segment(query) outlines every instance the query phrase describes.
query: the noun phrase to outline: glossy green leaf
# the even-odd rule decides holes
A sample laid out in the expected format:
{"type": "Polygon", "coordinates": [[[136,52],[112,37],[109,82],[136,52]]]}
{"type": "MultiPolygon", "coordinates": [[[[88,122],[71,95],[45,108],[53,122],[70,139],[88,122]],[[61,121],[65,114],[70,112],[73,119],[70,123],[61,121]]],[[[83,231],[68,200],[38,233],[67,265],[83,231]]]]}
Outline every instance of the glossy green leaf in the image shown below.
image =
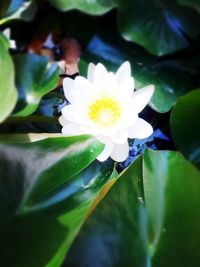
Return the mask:
{"type": "Polygon", "coordinates": [[[88,208],[90,209],[91,204],[101,191],[102,187],[108,183],[112,180],[116,178],[116,175],[112,173],[113,167],[113,162],[110,160],[105,163],[100,163],[96,161],[79,175],[80,179],[84,180],[84,185],[74,196],[68,203],[68,206],[64,201],[62,206],[67,210],[66,214],[60,217],[60,222],[67,226],[71,232],[69,236],[66,240],[64,244],[57,253],[51,261],[48,267],[53,267],[58,265],[55,264],[59,261],[63,260],[66,254],[66,251],[68,251],[72,242],[74,238],[78,233],[78,231],[88,215],[88,208]],[[74,210],[71,214],[70,209],[74,207],[74,203],[80,205],[79,210],[74,210]]]}
{"type": "Polygon", "coordinates": [[[174,1],[165,0],[161,1],[153,0],[131,0],[127,1],[121,0],[116,0],[118,7],[119,27],[120,31],[125,39],[141,45],[148,51],[159,56],[172,53],[188,46],[189,46],[187,35],[191,38],[196,38],[200,30],[200,16],[195,10],[179,5],[174,1]]]}
{"type": "Polygon", "coordinates": [[[0,33],[0,85],[0,97],[1,101],[0,108],[0,122],[2,122],[12,111],[16,103],[17,99],[17,91],[15,87],[14,80],[14,68],[12,60],[8,52],[8,47],[9,45],[5,37],[0,33]]]}
{"type": "Polygon", "coordinates": [[[58,80],[58,68],[55,63],[48,67],[48,58],[34,54],[20,54],[15,56],[14,55],[14,59],[16,74],[16,83],[19,93],[19,99],[16,107],[14,111],[14,116],[26,116],[32,114],[37,108],[42,97],[56,87],[58,80]]]}
{"type": "Polygon", "coordinates": [[[142,176],[142,162],[140,157],[121,175],[113,186],[88,219],[81,230],[68,255],[65,263],[62,267],[75,266],[85,266],[90,267],[97,266],[101,267],[106,266],[113,266],[117,267],[126,266],[126,267],[133,266],[141,267],[146,266],[147,262],[146,258],[147,252],[146,217],[144,204],[141,197],[139,186],[139,180],[142,176]]]}
{"type": "Polygon", "coordinates": [[[200,12],[200,1],[198,0],[177,0],[179,4],[190,6],[194,8],[200,12]]]}
{"type": "Polygon", "coordinates": [[[24,0],[13,0],[9,1],[4,1],[0,7],[1,8],[0,17],[0,25],[10,21],[10,20],[17,19],[21,19],[27,21],[28,21],[32,20],[36,12],[36,2],[33,0],[28,1],[24,0]]]}
{"type": "Polygon", "coordinates": [[[145,267],[149,266],[154,267],[169,267],[173,262],[173,267],[198,267],[200,260],[199,248],[200,244],[199,234],[200,214],[199,206],[200,204],[200,172],[178,152],[166,151],[157,151],[147,150],[144,155],[142,161],[140,157],[122,174],[104,198],[86,221],[74,242],[62,267],[83,266],[91,267],[96,265],[100,267],[107,266],[145,267]]]}
{"type": "MultiPolygon", "coordinates": [[[[37,211],[23,215],[18,215],[6,222],[1,224],[0,229],[1,238],[0,247],[1,254],[0,261],[0,265],[20,267],[48,267],[60,267],[66,252],[74,238],[77,234],[80,227],[84,220],[88,208],[104,184],[108,181],[113,169],[113,163],[110,161],[104,164],[95,161],[81,172],[73,177],[65,183],[56,188],[57,189],[44,200],[49,203],[44,210],[44,207],[37,211]]],[[[11,189],[17,188],[15,186],[10,184],[11,189]]],[[[68,170],[66,165],[65,171],[67,174],[68,170]]],[[[7,188],[9,192],[9,183],[7,183],[7,188]]]]}
{"type": "Polygon", "coordinates": [[[1,175],[0,175],[2,184],[1,186],[2,198],[0,212],[2,220],[5,217],[9,217],[17,207],[19,213],[31,210],[38,210],[49,205],[39,205],[43,198],[46,198],[46,194],[51,194],[58,187],[70,180],[72,176],[77,174],[93,161],[96,157],[103,149],[103,145],[94,138],[86,136],[80,136],[76,137],[67,137],[49,138],[31,143],[7,144],[1,144],[0,150],[1,156],[1,175]],[[11,196],[6,193],[2,193],[10,191],[12,192],[11,196]],[[10,209],[7,208],[10,205],[14,207],[10,209]]]}
{"type": "Polygon", "coordinates": [[[174,267],[198,267],[200,260],[200,256],[199,251],[200,241],[199,237],[200,233],[199,224],[200,226],[200,212],[199,208],[200,202],[200,173],[190,162],[186,161],[182,155],[177,152],[172,152],[168,151],[158,152],[149,150],[144,154],[143,171],[144,194],[149,222],[149,252],[151,256],[151,267],[168,267],[172,262],[174,267]]]}
{"type": "Polygon", "coordinates": [[[173,140],[176,146],[187,158],[193,162],[198,165],[200,164],[200,123],[199,119],[200,109],[200,89],[191,92],[179,98],[175,106],[172,111],[171,116],[171,129],[173,140]]]}
{"type": "Polygon", "coordinates": [[[92,1],[88,0],[80,0],[76,1],[70,0],[49,0],[50,3],[58,9],[62,11],[65,11],[73,9],[77,9],[83,12],[94,15],[100,15],[109,11],[113,6],[113,1],[111,0],[105,1],[107,0],[96,0],[92,1]]]}

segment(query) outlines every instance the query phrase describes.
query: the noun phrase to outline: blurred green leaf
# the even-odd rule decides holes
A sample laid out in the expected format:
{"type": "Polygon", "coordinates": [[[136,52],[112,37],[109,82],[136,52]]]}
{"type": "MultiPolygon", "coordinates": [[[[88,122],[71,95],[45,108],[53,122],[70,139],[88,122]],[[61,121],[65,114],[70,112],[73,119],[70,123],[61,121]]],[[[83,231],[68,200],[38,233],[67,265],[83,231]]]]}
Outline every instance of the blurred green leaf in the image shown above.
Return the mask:
{"type": "Polygon", "coordinates": [[[121,33],[126,40],[132,41],[143,46],[148,51],[159,56],[172,53],[190,45],[187,37],[194,38],[197,36],[200,31],[200,18],[199,14],[190,8],[178,5],[175,1],[165,0],[161,1],[153,0],[130,0],[126,1],[120,0],[115,0],[118,6],[119,28],[121,33]]]}
{"type": "MultiPolygon", "coordinates": [[[[49,0],[57,9],[64,11],[74,9],[93,15],[103,14],[112,8],[116,8],[117,12],[117,18],[119,30],[124,39],[138,44],[144,47],[145,49],[153,54],[160,56],[173,53],[189,46],[190,44],[190,40],[196,38],[200,32],[200,17],[196,10],[190,7],[178,4],[177,1],[165,0],[161,1],[155,0],[126,0],[128,1],[120,0],[93,0],[95,1],[83,0],[74,1],[70,0],[49,0]],[[146,10],[149,12],[144,12],[146,10]]],[[[108,22],[104,31],[107,29],[110,31],[110,23],[108,22]]],[[[91,25],[83,30],[84,33],[88,31],[90,26],[94,27],[91,25]]],[[[188,1],[186,0],[178,0],[181,1],[188,1]]]]}
{"type": "Polygon", "coordinates": [[[137,159],[119,178],[104,198],[85,222],[77,237],[72,245],[63,267],[80,266],[92,267],[96,265],[100,267],[107,266],[122,266],[131,267],[135,266],[140,267],[148,266],[157,267],[169,267],[173,262],[173,267],[198,267],[200,260],[199,248],[200,244],[199,236],[200,212],[199,208],[200,202],[200,174],[198,170],[187,161],[178,152],[162,151],[155,151],[147,150],[142,158],[137,159]]]}
{"type": "Polygon", "coordinates": [[[0,25],[5,23],[11,20],[16,19],[21,19],[27,21],[28,21],[32,20],[36,12],[37,7],[36,6],[36,1],[32,0],[27,0],[29,1],[23,0],[13,0],[9,1],[3,1],[1,5],[0,6],[1,10],[0,15],[0,25]]]}
{"type": "Polygon", "coordinates": [[[200,89],[191,92],[179,98],[175,106],[172,111],[171,116],[171,127],[172,137],[175,144],[178,150],[180,150],[184,154],[186,158],[190,160],[194,163],[200,166],[200,121],[199,117],[200,111],[200,89]]]}
{"type": "Polygon", "coordinates": [[[73,9],[77,9],[83,12],[94,15],[100,15],[109,11],[113,6],[113,1],[111,0],[105,1],[107,0],[92,0],[94,1],[86,0],[75,0],[77,1],[69,0],[49,0],[50,3],[58,9],[62,11],[65,11],[73,9]]]}
{"type": "MultiPolygon", "coordinates": [[[[1,250],[0,265],[14,267],[42,267],[47,266],[58,267],[62,262],[65,254],[84,220],[88,209],[94,199],[104,184],[108,181],[113,169],[113,165],[112,161],[108,161],[104,164],[95,161],[81,172],[67,180],[69,169],[69,163],[64,155],[66,165],[61,168],[57,165],[57,178],[60,172],[66,172],[66,182],[59,186],[41,202],[35,211],[31,213],[19,214],[7,221],[1,224],[0,231],[1,236],[0,249],[1,250]]],[[[0,193],[1,199],[4,200],[4,209],[6,209],[5,194],[10,194],[6,196],[14,198],[13,193],[20,195],[20,185],[17,189],[17,184],[21,183],[26,185],[31,177],[30,166],[27,166],[22,162],[20,166],[23,172],[27,173],[26,182],[23,181],[23,176],[13,176],[12,172],[16,166],[13,160],[10,165],[9,159],[5,159],[11,170],[6,173],[9,178],[8,182],[3,180],[4,189],[0,193]]],[[[82,152],[71,158],[75,166],[81,170],[82,166],[78,165],[80,163],[79,156],[85,165],[89,163],[89,159],[84,158],[82,152]]],[[[90,153],[90,160],[95,157],[99,148],[98,145],[94,151],[90,153]]],[[[57,152],[54,154],[59,153],[59,146],[57,143],[57,152]]],[[[52,140],[52,145],[55,146],[55,140],[52,140]]],[[[51,157],[49,150],[46,154],[51,157]]],[[[45,161],[40,158],[41,164],[45,161]]],[[[73,145],[77,145],[76,141],[73,145]]]]}
{"type": "Polygon", "coordinates": [[[2,122],[12,111],[16,103],[17,99],[17,91],[15,87],[14,80],[14,68],[12,60],[7,50],[8,50],[9,45],[7,39],[0,32],[0,82],[0,97],[1,101],[0,110],[0,122],[2,122]]]}
{"type": "Polygon", "coordinates": [[[16,73],[16,84],[18,89],[19,95],[18,102],[14,111],[14,116],[26,116],[32,114],[37,108],[42,97],[56,87],[59,78],[58,73],[58,68],[56,63],[52,64],[53,65],[48,66],[48,58],[34,54],[21,54],[14,56],[14,60],[16,73]]]}
{"type": "Polygon", "coordinates": [[[200,12],[200,1],[198,0],[177,0],[179,4],[186,5],[190,6],[194,8],[200,12]]]}

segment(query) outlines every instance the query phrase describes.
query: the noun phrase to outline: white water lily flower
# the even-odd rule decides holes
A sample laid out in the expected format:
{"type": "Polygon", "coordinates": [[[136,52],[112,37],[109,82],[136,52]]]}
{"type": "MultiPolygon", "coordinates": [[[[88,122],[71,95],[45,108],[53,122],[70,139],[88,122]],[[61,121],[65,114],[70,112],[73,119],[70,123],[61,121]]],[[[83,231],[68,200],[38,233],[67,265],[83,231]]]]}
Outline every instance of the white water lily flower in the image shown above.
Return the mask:
{"type": "Polygon", "coordinates": [[[138,113],[142,111],[149,101],[152,96],[154,90],[154,86],[150,85],[134,92],[134,81],[131,75],[131,71],[129,62],[125,62],[118,70],[116,74],[107,71],[105,67],[100,63],[95,66],[94,64],[90,63],[89,65],[87,79],[81,76],[76,77],[75,80],[66,77],[63,82],[64,93],[70,104],[61,109],[62,115],[59,119],[60,122],[63,127],[61,132],[65,135],[69,136],[85,134],[90,134],[94,136],[106,146],[103,151],[97,158],[98,160],[104,162],[109,156],[114,160],[118,162],[122,162],[128,157],[129,151],[128,138],[137,138],[142,139],[151,135],[153,131],[152,126],[144,120],[138,117],[138,113]]]}

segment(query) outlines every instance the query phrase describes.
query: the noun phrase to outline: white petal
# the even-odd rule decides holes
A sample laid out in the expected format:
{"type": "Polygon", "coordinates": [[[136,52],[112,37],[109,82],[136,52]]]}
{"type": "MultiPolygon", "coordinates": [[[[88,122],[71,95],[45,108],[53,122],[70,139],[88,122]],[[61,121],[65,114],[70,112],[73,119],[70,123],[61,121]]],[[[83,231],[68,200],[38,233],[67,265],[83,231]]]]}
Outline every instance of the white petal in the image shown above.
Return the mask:
{"type": "Polygon", "coordinates": [[[123,121],[121,122],[123,122],[123,126],[125,127],[129,127],[136,123],[138,119],[138,114],[135,114],[131,109],[131,107],[124,115],[123,121]]]}
{"type": "Polygon", "coordinates": [[[132,77],[128,77],[126,78],[122,81],[118,87],[119,89],[120,94],[121,92],[121,101],[123,98],[125,102],[127,98],[128,99],[132,99],[131,98],[134,92],[134,79],[132,77]]]}
{"type": "Polygon", "coordinates": [[[71,80],[73,79],[66,77],[68,78],[63,79],[63,88],[66,99],[71,103],[74,101],[73,89],[74,85],[74,80],[71,80]]]}
{"type": "Polygon", "coordinates": [[[141,112],[148,103],[150,100],[153,94],[154,90],[154,86],[153,85],[149,85],[145,87],[134,92],[132,100],[133,106],[135,110],[137,113],[141,112]]]}
{"type": "Polygon", "coordinates": [[[79,105],[84,104],[85,106],[85,101],[87,101],[91,96],[93,92],[92,90],[92,86],[90,81],[89,81],[85,78],[81,76],[77,76],[74,82],[74,102],[72,103],[77,103],[79,105]]]}
{"type": "Polygon", "coordinates": [[[110,156],[111,152],[113,149],[113,142],[107,142],[105,145],[104,149],[101,153],[97,158],[98,160],[102,162],[106,160],[110,156]]]}
{"type": "Polygon", "coordinates": [[[123,144],[127,142],[128,136],[128,131],[126,129],[122,129],[119,131],[113,136],[112,137],[113,142],[117,144],[123,144]]]}
{"type": "Polygon", "coordinates": [[[71,136],[84,134],[83,133],[83,131],[82,133],[81,128],[79,124],[73,123],[69,123],[62,128],[62,133],[67,136],[71,136]]]}
{"type": "Polygon", "coordinates": [[[74,105],[68,105],[64,107],[63,107],[61,111],[62,115],[64,116],[65,120],[70,121],[77,121],[78,117],[79,119],[77,112],[77,107],[74,105]]]}
{"type": "Polygon", "coordinates": [[[93,82],[94,74],[95,65],[92,63],[90,63],[88,67],[87,79],[92,82],[93,82]]]}
{"type": "Polygon", "coordinates": [[[127,159],[127,158],[129,154],[129,146],[127,141],[125,144],[114,144],[114,147],[110,156],[113,160],[118,162],[122,162],[127,159]]]}
{"type": "Polygon", "coordinates": [[[103,87],[106,91],[111,92],[115,91],[117,88],[117,84],[115,76],[113,73],[107,73],[107,75],[105,75],[104,80],[103,87]]]}
{"type": "Polygon", "coordinates": [[[66,125],[69,121],[65,119],[66,118],[62,115],[61,115],[58,120],[59,120],[59,122],[62,126],[66,125]]]}
{"type": "Polygon", "coordinates": [[[100,63],[98,63],[95,67],[94,72],[94,74],[93,78],[94,76],[94,81],[97,81],[102,82],[104,79],[107,73],[107,71],[105,67],[100,63]]]}
{"type": "Polygon", "coordinates": [[[120,83],[126,78],[130,77],[131,75],[131,70],[130,63],[127,61],[123,63],[120,67],[116,73],[116,75],[115,75],[118,82],[119,83],[120,83]]]}
{"type": "Polygon", "coordinates": [[[79,76],[77,76],[74,81],[74,86],[76,89],[76,90],[78,89],[82,91],[85,90],[89,91],[87,90],[91,89],[91,85],[90,81],[88,81],[85,77],[79,76]]]}
{"type": "Polygon", "coordinates": [[[128,132],[129,132],[128,134],[129,138],[136,138],[141,139],[145,138],[149,136],[153,133],[153,129],[151,125],[147,122],[144,120],[140,118],[138,118],[137,122],[135,124],[128,128],[128,132]]]}
{"type": "Polygon", "coordinates": [[[70,103],[82,103],[83,100],[88,98],[92,91],[91,90],[91,83],[85,78],[81,76],[77,76],[75,80],[73,80],[69,78],[65,78],[63,81],[63,87],[65,95],[67,99],[70,103]]]}

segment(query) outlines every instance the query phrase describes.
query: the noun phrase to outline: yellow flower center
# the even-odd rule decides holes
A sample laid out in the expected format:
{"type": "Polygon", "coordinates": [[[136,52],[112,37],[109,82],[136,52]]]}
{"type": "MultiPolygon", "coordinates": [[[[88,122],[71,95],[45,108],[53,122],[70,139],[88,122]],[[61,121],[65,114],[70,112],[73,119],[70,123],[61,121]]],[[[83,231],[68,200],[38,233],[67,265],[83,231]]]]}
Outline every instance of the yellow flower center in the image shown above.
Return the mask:
{"type": "Polygon", "coordinates": [[[101,98],[96,100],[91,104],[89,105],[88,112],[88,116],[91,121],[99,125],[104,127],[108,127],[112,126],[117,123],[120,117],[121,113],[121,109],[119,103],[114,99],[105,96],[101,98]]]}

